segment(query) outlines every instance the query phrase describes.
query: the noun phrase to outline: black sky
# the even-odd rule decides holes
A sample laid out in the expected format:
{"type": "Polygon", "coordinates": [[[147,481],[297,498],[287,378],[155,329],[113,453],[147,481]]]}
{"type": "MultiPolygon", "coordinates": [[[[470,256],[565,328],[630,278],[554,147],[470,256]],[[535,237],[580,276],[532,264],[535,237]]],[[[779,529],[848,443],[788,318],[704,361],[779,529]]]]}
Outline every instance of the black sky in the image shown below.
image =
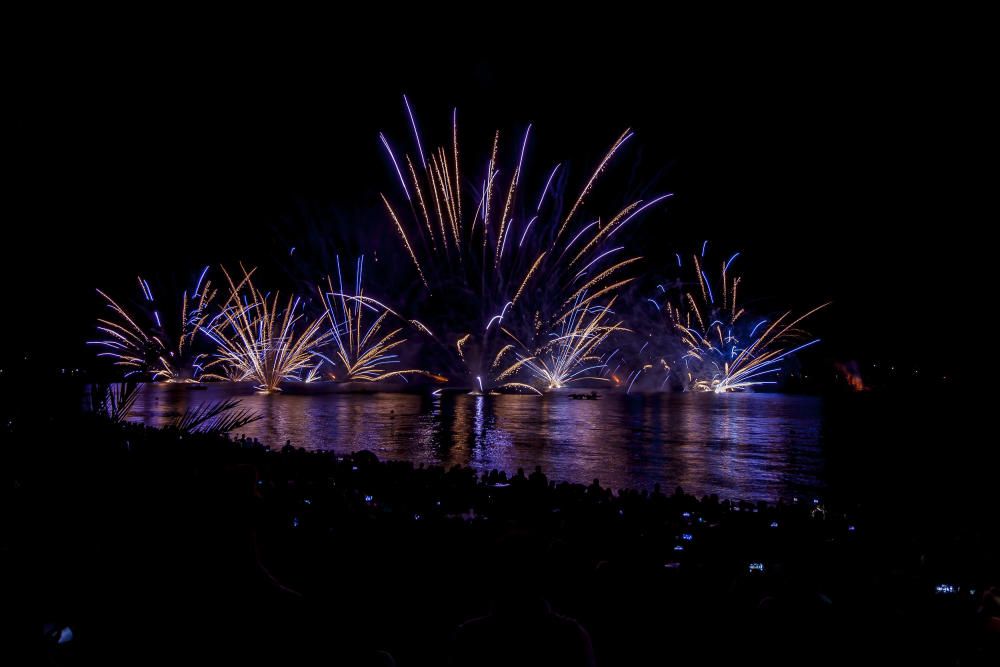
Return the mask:
{"type": "Polygon", "coordinates": [[[493,49],[474,48],[475,40],[429,46],[433,39],[339,45],[312,37],[288,47],[262,39],[237,43],[202,35],[197,39],[42,35],[8,64],[5,133],[8,195],[4,207],[3,279],[8,311],[39,326],[3,326],[5,358],[32,351],[75,364],[88,352],[81,345],[93,328],[95,286],[128,291],[136,274],[244,258],[255,263],[276,252],[275,230],[304,208],[337,211],[325,224],[385,226],[375,206],[378,191],[393,186],[376,138],[380,129],[407,141],[401,93],[409,94],[426,132],[440,136],[457,104],[465,140],[483,151],[495,127],[513,135],[534,122],[536,155],[546,163],[568,159],[581,169],[594,162],[625,126],[638,132],[629,158],[657,190],[677,193],[668,208],[642,221],[645,238],[681,250],[709,237],[715,245],[744,251],[746,279],[755,293],[801,306],[833,298],[834,310],[822,323],[831,358],[923,356],[939,335],[934,323],[944,309],[971,307],[968,285],[974,230],[986,221],[976,204],[987,184],[981,126],[988,89],[976,43],[957,34],[912,32],[889,21],[876,29],[836,26],[825,32],[770,35],[717,35],[680,47],[683,24],[599,46],[592,36],[503,37],[493,49]]]}

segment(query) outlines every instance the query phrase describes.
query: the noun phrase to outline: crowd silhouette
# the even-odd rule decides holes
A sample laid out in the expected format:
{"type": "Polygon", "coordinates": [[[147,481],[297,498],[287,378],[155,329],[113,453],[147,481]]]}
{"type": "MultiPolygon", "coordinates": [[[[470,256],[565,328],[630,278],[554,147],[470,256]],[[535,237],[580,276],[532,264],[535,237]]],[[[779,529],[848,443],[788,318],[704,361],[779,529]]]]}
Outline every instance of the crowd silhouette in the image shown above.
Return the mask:
{"type": "Polygon", "coordinates": [[[4,599],[15,614],[6,622],[4,644],[14,655],[51,664],[145,664],[183,660],[222,664],[563,665],[716,664],[738,659],[783,664],[840,664],[852,660],[989,664],[1000,626],[996,572],[997,538],[991,529],[938,537],[944,547],[885,533],[887,524],[809,497],[771,504],[694,497],[679,490],[636,490],[550,480],[539,467],[529,473],[380,461],[372,452],[307,452],[288,443],[273,450],[253,440],[185,435],[85,418],[7,424],[2,444],[4,599]]]}

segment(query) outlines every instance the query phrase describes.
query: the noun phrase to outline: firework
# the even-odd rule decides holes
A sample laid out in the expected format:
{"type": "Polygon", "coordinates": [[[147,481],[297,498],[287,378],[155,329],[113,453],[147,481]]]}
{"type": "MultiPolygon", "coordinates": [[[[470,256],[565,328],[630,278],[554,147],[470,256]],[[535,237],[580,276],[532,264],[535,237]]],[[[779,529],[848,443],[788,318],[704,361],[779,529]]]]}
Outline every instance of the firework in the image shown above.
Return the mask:
{"type": "Polygon", "coordinates": [[[96,290],[113,314],[108,318],[99,318],[97,330],[107,338],[87,342],[104,349],[97,356],[112,359],[114,364],[126,368],[125,378],[144,372],[150,373],[153,380],[172,382],[198,382],[204,369],[205,354],[197,352],[195,344],[197,334],[208,318],[210,305],[217,293],[206,279],[207,265],[201,272],[193,290],[183,292],[179,318],[177,327],[171,331],[165,324],[149,283],[140,276],[137,280],[143,299],[140,306],[130,312],[104,292],[96,290]]]}
{"type": "MultiPolygon", "coordinates": [[[[733,275],[733,265],[740,252],[719,263],[718,277],[714,280],[704,263],[708,241],[702,244],[701,252],[691,257],[693,281],[681,284],[675,302],[667,296],[660,305],[655,299],[651,299],[660,314],[665,315],[682,347],[675,369],[682,384],[692,390],[722,393],[747,390],[757,386],[776,384],[775,375],[781,372],[780,363],[793,354],[818,343],[820,339],[811,339],[799,326],[803,321],[828,305],[824,304],[797,316],[790,310],[770,318],[751,317],[739,301],[742,277],[733,275]]],[[[683,262],[678,254],[678,265],[683,262]]]]}
{"type": "Polygon", "coordinates": [[[585,295],[581,295],[571,315],[562,322],[558,331],[551,334],[552,338],[532,357],[525,359],[525,365],[534,377],[547,389],[558,389],[575,382],[586,380],[610,381],[604,374],[617,351],[605,355],[598,355],[598,349],[613,333],[627,331],[620,321],[611,325],[605,322],[605,318],[614,312],[610,310],[614,302],[614,298],[605,306],[579,306],[580,301],[585,300],[585,295]]]}
{"type": "MultiPolygon", "coordinates": [[[[462,165],[456,112],[452,112],[451,143],[426,152],[410,102],[404,98],[417,153],[398,155],[384,134],[379,136],[399,183],[399,200],[382,195],[383,204],[414,270],[414,280],[423,294],[408,301],[410,309],[420,309],[420,320],[434,324],[447,372],[462,377],[474,389],[484,392],[497,389],[535,389],[518,379],[522,372],[544,368],[555,360],[515,354],[515,350],[545,350],[545,354],[558,353],[541,340],[551,332],[563,330],[568,320],[613,295],[633,279],[629,274],[639,258],[621,254],[625,246],[611,247],[620,231],[642,213],[667,198],[667,194],[633,202],[604,221],[584,212],[601,174],[633,135],[628,129],[617,138],[564,214],[560,194],[569,176],[559,163],[536,179],[540,187],[528,192],[530,169],[525,157],[532,127],[525,129],[509,162],[503,161],[499,131],[493,135],[488,160],[477,170],[468,170],[462,165]]],[[[570,377],[559,371],[550,380],[570,377]]]]}
{"type": "MultiPolygon", "coordinates": [[[[391,369],[401,361],[396,350],[408,341],[400,336],[405,328],[394,324],[404,321],[397,314],[373,299],[366,298],[363,292],[364,256],[359,257],[356,263],[354,293],[349,295],[344,288],[339,256],[336,256],[336,264],[339,290],[335,290],[332,278],[327,276],[327,289],[317,288],[324,305],[333,347],[333,359],[318,352],[321,364],[326,360],[342,380],[372,382],[415,374],[432,375],[427,371],[416,369],[391,369]]],[[[317,378],[318,364],[307,376],[306,381],[317,378]]]]}
{"type": "Polygon", "coordinates": [[[316,350],[328,341],[333,333],[322,330],[322,317],[306,322],[301,299],[291,295],[285,303],[277,292],[271,297],[255,288],[252,279],[253,270],[243,269],[243,278],[237,284],[223,266],[223,271],[230,289],[230,296],[220,312],[201,329],[218,345],[217,358],[205,366],[206,378],[243,381],[250,380],[257,382],[257,388],[266,392],[280,391],[281,381],[297,380],[316,363],[316,350]]]}

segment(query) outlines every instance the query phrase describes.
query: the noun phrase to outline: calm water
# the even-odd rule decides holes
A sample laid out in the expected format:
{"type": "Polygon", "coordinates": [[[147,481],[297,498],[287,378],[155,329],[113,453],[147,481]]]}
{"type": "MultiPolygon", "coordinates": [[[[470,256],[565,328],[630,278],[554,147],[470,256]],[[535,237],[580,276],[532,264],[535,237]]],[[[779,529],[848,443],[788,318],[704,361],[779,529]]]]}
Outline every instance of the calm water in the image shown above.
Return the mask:
{"type": "Polygon", "coordinates": [[[132,417],[157,427],[192,405],[237,396],[265,418],[239,431],[277,448],[287,440],[308,449],[330,449],[342,453],[368,448],[381,458],[450,465],[458,463],[482,469],[499,468],[513,473],[520,466],[530,472],[538,464],[552,479],[585,482],[596,478],[615,487],[649,488],[657,481],[669,490],[678,485],[695,494],[718,493],[721,497],[770,500],[823,493],[827,485],[823,445],[823,404],[820,398],[769,394],[672,394],[633,396],[607,393],[597,401],[574,401],[564,395],[475,397],[463,395],[436,397],[402,394],[259,395],[246,386],[211,385],[204,392],[166,385],[146,385],[134,408],[132,417]]]}

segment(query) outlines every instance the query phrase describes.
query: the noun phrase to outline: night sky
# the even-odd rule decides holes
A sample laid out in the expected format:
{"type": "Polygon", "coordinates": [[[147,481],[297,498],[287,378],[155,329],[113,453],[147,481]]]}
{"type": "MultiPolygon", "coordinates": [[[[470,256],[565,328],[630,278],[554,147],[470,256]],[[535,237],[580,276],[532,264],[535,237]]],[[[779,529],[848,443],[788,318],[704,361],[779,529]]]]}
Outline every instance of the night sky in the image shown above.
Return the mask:
{"type": "Polygon", "coordinates": [[[426,137],[447,137],[451,108],[457,104],[466,160],[485,153],[495,127],[512,141],[534,122],[533,158],[547,164],[567,159],[581,175],[627,126],[638,132],[625,159],[614,166],[648,182],[650,192],[676,192],[672,202],[640,222],[644,255],[692,249],[707,237],[720,249],[743,250],[745,287],[755,295],[803,308],[832,298],[835,307],[811,328],[824,339],[824,359],[893,359],[934,365],[928,347],[941,348],[937,318],[953,308],[969,313],[970,231],[985,221],[972,203],[986,181],[972,157],[979,154],[979,101],[985,94],[971,45],[922,37],[888,27],[777,39],[717,37],[691,47],[669,46],[684,27],[675,25],[659,36],[620,40],[601,49],[588,38],[502,40],[494,58],[485,49],[414,47],[414,43],[353,49],[304,38],[292,49],[200,39],[64,39],[56,33],[39,39],[11,69],[6,86],[5,157],[8,165],[2,269],[6,306],[2,339],[5,361],[27,353],[51,357],[54,365],[90,363],[92,352],[82,344],[91,335],[98,305],[94,287],[131,297],[136,273],[187,275],[198,264],[272,261],[307,212],[334,235],[356,239],[358,228],[391,233],[376,197],[396,184],[377,141],[380,129],[404,144],[410,139],[401,94],[410,96],[426,137]]]}

